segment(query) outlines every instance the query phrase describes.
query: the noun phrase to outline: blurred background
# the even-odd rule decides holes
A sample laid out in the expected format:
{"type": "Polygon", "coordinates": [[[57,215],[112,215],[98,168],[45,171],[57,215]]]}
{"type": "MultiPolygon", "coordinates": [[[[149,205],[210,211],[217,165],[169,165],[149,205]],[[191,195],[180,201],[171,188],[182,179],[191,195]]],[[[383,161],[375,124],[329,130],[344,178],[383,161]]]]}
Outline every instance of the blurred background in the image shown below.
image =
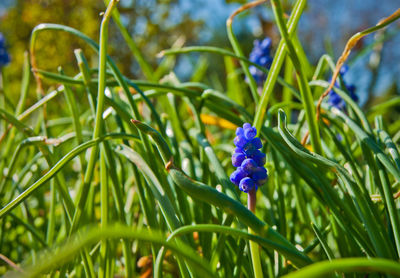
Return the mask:
{"type": "MultiPolygon", "coordinates": [[[[121,0],[118,8],[121,14],[121,20],[148,62],[155,68],[162,60],[156,56],[161,50],[173,47],[196,45],[211,45],[230,49],[225,27],[225,22],[229,14],[247,1],[209,0],[121,0]]],[[[0,30],[4,35],[12,60],[6,69],[9,91],[15,93],[15,97],[10,99],[16,102],[19,91],[24,50],[28,49],[31,30],[40,23],[58,23],[78,29],[98,42],[101,17],[100,13],[105,10],[104,0],[0,0],[0,30]]],[[[398,0],[335,0],[310,0],[299,24],[299,36],[310,62],[315,65],[322,54],[327,53],[333,56],[336,61],[343,49],[347,40],[356,32],[374,25],[382,18],[392,14],[400,5],[398,0]]],[[[399,23],[395,23],[385,30],[385,43],[373,51],[360,51],[382,37],[382,34],[370,35],[361,41],[350,58],[350,70],[346,76],[346,82],[356,85],[361,104],[366,103],[368,94],[378,95],[387,97],[399,93],[400,78],[399,23]]],[[[44,32],[39,35],[38,43],[36,47],[38,67],[42,69],[55,72],[61,64],[68,75],[74,75],[78,70],[73,50],[81,47],[89,59],[90,65],[96,67],[98,56],[81,41],[66,33],[44,32]]],[[[234,23],[234,28],[246,56],[251,50],[254,39],[269,36],[273,39],[273,51],[280,40],[277,29],[271,21],[273,17],[269,4],[255,8],[237,17],[234,23]]],[[[224,60],[219,56],[188,54],[178,56],[177,60],[170,66],[182,81],[188,80],[192,71],[200,66],[205,72],[205,82],[215,88],[226,91],[225,84],[219,80],[224,80],[224,60]]],[[[137,63],[116,26],[112,24],[109,32],[110,42],[109,52],[125,75],[135,79],[144,78],[137,63]]],[[[283,1],[288,14],[294,1],[283,1]]]]}

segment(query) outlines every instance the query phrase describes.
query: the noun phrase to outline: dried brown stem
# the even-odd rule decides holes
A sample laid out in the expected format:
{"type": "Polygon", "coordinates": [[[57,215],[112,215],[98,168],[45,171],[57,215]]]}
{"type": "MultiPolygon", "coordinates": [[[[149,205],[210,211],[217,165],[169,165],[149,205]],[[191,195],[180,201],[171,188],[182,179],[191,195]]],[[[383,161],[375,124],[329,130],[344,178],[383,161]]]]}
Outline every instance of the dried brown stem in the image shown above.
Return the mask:
{"type": "Polygon", "coordinates": [[[226,23],[227,26],[231,26],[233,21],[233,18],[237,15],[245,10],[252,8],[261,4],[267,2],[267,0],[258,0],[260,1],[256,1],[248,3],[240,7],[231,14],[227,20],[226,23]]]}
{"type": "MultiPolygon", "coordinates": [[[[379,30],[375,28],[370,28],[362,32],[359,32],[351,37],[348,41],[342,54],[337,61],[336,65],[330,85],[328,87],[320,97],[317,104],[316,110],[316,117],[319,121],[321,112],[320,107],[324,98],[327,96],[334,86],[336,80],[339,74],[341,68],[347,59],[350,54],[352,50],[360,39],[369,34],[377,30],[379,30]]],[[[400,8],[391,15],[379,21],[375,27],[381,27],[382,25],[386,25],[395,20],[400,16],[400,8]]]]}
{"type": "Polygon", "coordinates": [[[20,272],[24,272],[20,267],[4,255],[2,254],[0,254],[0,259],[2,260],[10,266],[16,270],[20,272]]]}

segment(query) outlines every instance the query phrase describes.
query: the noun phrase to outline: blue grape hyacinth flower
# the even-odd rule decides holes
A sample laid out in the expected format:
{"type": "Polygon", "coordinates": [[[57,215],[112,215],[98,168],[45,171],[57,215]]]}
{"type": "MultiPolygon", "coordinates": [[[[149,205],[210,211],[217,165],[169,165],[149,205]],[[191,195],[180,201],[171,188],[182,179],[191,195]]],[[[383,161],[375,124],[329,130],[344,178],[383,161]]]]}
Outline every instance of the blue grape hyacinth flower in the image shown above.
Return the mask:
{"type": "MultiPolygon", "coordinates": [[[[346,106],[345,101],[333,90],[331,90],[328,96],[329,96],[328,103],[333,106],[341,110],[344,110],[346,106]]],[[[355,92],[356,87],[353,85],[346,84],[346,82],[343,83],[345,84],[343,84],[349,93],[350,97],[355,101],[357,102],[358,101],[358,97],[355,92]]],[[[348,66],[344,64],[340,70],[339,74],[343,77],[348,70],[348,66]]],[[[340,84],[336,81],[335,83],[335,87],[340,88],[340,84]]]]}
{"type": "Polygon", "coordinates": [[[10,62],[10,57],[6,49],[5,45],[5,41],[4,37],[2,33],[0,33],[0,68],[6,65],[10,62]]]}
{"type": "Polygon", "coordinates": [[[245,123],[243,127],[238,127],[236,131],[236,136],[234,140],[234,143],[236,147],[234,154],[232,156],[232,165],[238,168],[231,174],[230,178],[231,182],[238,186],[240,190],[247,193],[253,189],[257,190],[258,187],[266,183],[268,176],[267,171],[264,166],[266,159],[266,155],[260,151],[262,144],[260,138],[256,136],[257,132],[256,128],[251,126],[249,123],[245,123]]]}
{"type": "MultiPolygon", "coordinates": [[[[270,53],[271,51],[271,46],[272,42],[270,38],[266,37],[265,39],[261,40],[255,40],[253,48],[249,56],[249,60],[254,63],[266,68],[269,69],[273,60],[270,53]]],[[[262,87],[264,82],[266,79],[266,74],[255,66],[250,64],[249,69],[251,74],[256,82],[258,87],[262,87]]]]}

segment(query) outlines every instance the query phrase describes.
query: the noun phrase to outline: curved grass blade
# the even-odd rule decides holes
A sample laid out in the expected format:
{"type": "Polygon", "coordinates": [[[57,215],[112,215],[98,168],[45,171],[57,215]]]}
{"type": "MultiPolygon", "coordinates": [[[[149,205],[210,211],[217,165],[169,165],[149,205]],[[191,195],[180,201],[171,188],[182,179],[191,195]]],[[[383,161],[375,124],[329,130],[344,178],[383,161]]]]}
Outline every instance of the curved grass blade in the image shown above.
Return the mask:
{"type": "MultiPolygon", "coordinates": [[[[25,125],[11,114],[3,109],[0,109],[0,117],[4,118],[7,121],[14,126],[27,137],[35,137],[34,131],[29,127],[25,125]]],[[[65,203],[69,216],[73,209],[73,204],[71,199],[67,191],[65,184],[61,178],[57,177],[57,181],[59,186],[59,189],[65,203]]],[[[47,162],[50,166],[53,165],[51,153],[48,147],[45,145],[43,146],[39,146],[40,151],[42,152],[47,162]]]]}
{"type": "MultiPolygon", "coordinates": [[[[184,226],[179,228],[169,235],[166,242],[168,242],[179,236],[186,234],[195,232],[199,232],[218,233],[238,237],[247,240],[253,241],[257,243],[263,247],[269,249],[273,249],[286,257],[290,260],[293,260],[293,255],[290,249],[282,245],[268,239],[249,233],[245,231],[225,226],[218,225],[212,224],[195,224],[197,225],[184,226]]],[[[156,277],[161,277],[161,264],[165,251],[161,251],[163,252],[158,254],[156,262],[155,273],[156,277]]],[[[304,254],[303,257],[306,260],[310,260],[304,254]]],[[[296,261],[290,262],[297,266],[296,261]]]]}
{"type": "Polygon", "coordinates": [[[320,230],[314,223],[311,223],[312,228],[318,239],[326,255],[330,261],[333,259],[334,259],[334,257],[333,253],[331,249],[327,243],[327,242],[320,230]]]}
{"type": "MultiPolygon", "coordinates": [[[[214,273],[206,262],[188,246],[182,243],[178,243],[167,242],[163,234],[145,229],[140,229],[116,224],[103,228],[93,227],[84,232],[72,237],[59,247],[43,252],[37,264],[22,268],[25,272],[22,277],[37,277],[41,274],[48,273],[55,270],[59,267],[70,261],[81,252],[83,248],[88,247],[102,240],[114,240],[122,238],[136,240],[143,242],[147,242],[162,245],[174,252],[174,254],[188,262],[198,273],[202,277],[215,277],[214,273]]],[[[21,277],[21,273],[10,273],[5,277],[15,277],[15,274],[21,277]]]]}
{"type": "MultiPolygon", "coordinates": [[[[181,96],[194,97],[200,97],[202,93],[197,90],[187,89],[190,88],[197,88],[201,90],[209,89],[209,87],[203,84],[190,82],[186,83],[182,83],[178,85],[174,86],[152,82],[140,80],[133,80],[123,77],[125,82],[132,87],[147,88],[156,89],[162,92],[166,92],[173,91],[177,95],[181,96]]],[[[87,85],[84,80],[81,79],[81,74],[78,74],[74,77],[59,74],[47,71],[40,69],[35,69],[35,72],[42,78],[71,85],[78,85],[80,86],[87,85]]],[[[114,87],[118,86],[119,84],[116,80],[112,79],[107,79],[107,86],[114,87]]],[[[145,100],[141,94],[135,94],[132,99],[140,99],[145,100]]],[[[97,79],[92,79],[90,84],[93,84],[97,83],[97,79]]],[[[94,72],[99,72],[95,68],[94,72]]],[[[144,94],[146,97],[148,95],[144,94]]]]}
{"type": "MultiPolygon", "coordinates": [[[[286,45],[289,55],[294,66],[296,70],[301,95],[306,115],[306,119],[307,121],[311,139],[311,143],[314,151],[319,154],[322,154],[322,150],[321,141],[319,133],[319,127],[317,121],[315,118],[316,113],[314,105],[313,100],[312,94],[308,83],[306,74],[304,66],[301,62],[295,49],[292,41],[290,37],[289,32],[283,17],[283,9],[280,0],[272,0],[272,6],[277,24],[279,28],[282,38],[286,45]]],[[[303,0],[299,0],[298,2],[303,2],[303,0]]]]}
{"type": "Polygon", "coordinates": [[[181,226],[180,220],[176,217],[176,213],[170,199],[167,196],[164,189],[159,180],[144,159],[136,152],[127,146],[123,145],[118,145],[115,150],[118,153],[126,157],[130,161],[135,164],[138,168],[144,175],[147,181],[154,196],[158,202],[164,217],[168,225],[170,231],[174,230],[181,226]]]}
{"type": "MultiPolygon", "coordinates": [[[[261,236],[267,238],[292,250],[294,254],[298,254],[298,256],[302,256],[300,252],[289,242],[282,236],[273,229],[267,226],[263,221],[258,218],[249,210],[239,202],[218,191],[212,187],[191,179],[187,176],[179,169],[174,166],[172,160],[171,151],[165,147],[166,143],[158,132],[153,132],[153,129],[145,124],[135,121],[131,122],[142,131],[146,133],[146,130],[149,130],[149,134],[156,143],[163,158],[167,170],[176,184],[183,190],[192,197],[201,201],[208,203],[221,209],[227,213],[237,217],[241,222],[261,236]]],[[[312,261],[298,258],[300,265],[306,265],[312,261]]]]}
{"type": "Polygon", "coordinates": [[[344,167],[336,163],[317,154],[311,153],[298,142],[289,132],[286,126],[286,117],[283,111],[280,110],[278,119],[279,125],[279,130],[286,143],[291,147],[294,152],[309,161],[312,161],[320,166],[334,168],[342,180],[351,196],[359,215],[363,220],[366,229],[378,255],[384,257],[391,258],[393,254],[393,249],[387,238],[380,231],[378,227],[378,223],[373,214],[374,209],[371,205],[371,201],[365,198],[365,194],[361,194],[359,188],[356,188],[355,183],[353,178],[344,167]]]}
{"type": "Polygon", "coordinates": [[[188,177],[180,170],[170,165],[169,173],[176,184],[193,198],[206,202],[223,210],[227,213],[237,217],[240,221],[259,235],[284,246],[293,252],[288,259],[296,261],[296,265],[300,267],[310,263],[312,260],[305,259],[299,251],[282,236],[273,229],[269,227],[244,206],[240,203],[211,187],[193,180],[188,177]]]}
{"type": "MultiPolygon", "coordinates": [[[[181,54],[195,52],[200,52],[213,53],[221,55],[235,58],[255,67],[263,72],[267,75],[269,74],[270,70],[257,64],[252,62],[247,58],[243,56],[239,56],[232,52],[221,48],[210,46],[188,46],[190,47],[185,47],[178,49],[170,49],[164,50],[158,54],[159,56],[170,55],[181,54]]],[[[277,78],[277,82],[286,88],[293,94],[296,98],[301,99],[300,94],[296,88],[288,83],[283,78],[278,75],[277,78]]]]}
{"type": "Polygon", "coordinates": [[[374,258],[346,258],[342,259],[336,259],[331,261],[327,261],[319,262],[303,268],[302,269],[282,277],[287,278],[299,278],[306,277],[311,278],[324,277],[335,272],[352,273],[356,272],[363,273],[368,273],[378,272],[393,275],[397,277],[400,276],[400,263],[390,260],[386,259],[374,258]]]}
{"type": "Polygon", "coordinates": [[[381,149],[371,137],[365,132],[351,119],[341,111],[337,108],[322,104],[322,108],[328,111],[332,112],[332,114],[337,116],[345,123],[349,126],[349,127],[360,140],[367,145],[370,150],[376,155],[379,160],[394,177],[400,183],[400,170],[398,170],[391,160],[381,149]]]}
{"type": "Polygon", "coordinates": [[[44,175],[32,185],[28,188],[16,198],[5,206],[0,210],[0,219],[4,217],[5,215],[28,197],[41,186],[49,180],[63,167],[70,161],[75,157],[85,150],[96,145],[105,140],[120,139],[134,139],[138,140],[138,138],[131,135],[123,134],[107,134],[92,140],[84,143],[76,147],[67,154],[61,159],[44,175]]]}
{"type": "MultiPolygon", "coordinates": [[[[372,129],[365,115],[355,101],[345,92],[341,89],[335,86],[333,89],[345,102],[349,104],[356,114],[361,120],[363,126],[366,131],[370,134],[372,134],[372,129]]],[[[329,87],[329,82],[322,80],[315,80],[310,82],[310,86],[319,86],[325,88],[329,87]]]]}
{"type": "Polygon", "coordinates": [[[390,136],[385,130],[379,129],[377,132],[380,139],[385,145],[387,150],[391,156],[398,170],[400,171],[400,155],[398,149],[396,145],[390,136]]]}
{"type": "MultiPolygon", "coordinates": [[[[35,42],[39,33],[45,30],[55,30],[67,32],[72,34],[85,41],[92,49],[98,53],[100,49],[98,44],[93,40],[81,32],[73,28],[67,26],[56,24],[47,23],[43,23],[38,25],[33,29],[31,37],[31,44],[30,42],[31,53],[33,53],[35,42]]],[[[141,118],[135,103],[132,98],[131,94],[125,80],[123,76],[113,61],[110,56],[106,55],[107,63],[119,85],[122,87],[125,94],[131,107],[132,111],[136,118],[136,119],[140,120],[141,118]]],[[[154,106],[150,101],[136,85],[133,83],[131,84],[134,88],[142,97],[152,112],[159,127],[162,132],[164,130],[159,116],[154,106]]],[[[34,71],[36,70],[36,66],[34,66],[34,71]]]]}
{"type": "MultiPolygon", "coordinates": [[[[72,117],[73,125],[75,130],[76,136],[76,138],[78,145],[82,144],[83,142],[82,128],[79,119],[79,112],[75,97],[73,93],[71,88],[68,85],[64,84],[64,94],[72,117]]],[[[81,167],[85,169],[85,159],[83,155],[83,153],[80,157],[81,167]]],[[[61,76],[66,75],[60,66],[59,71],[59,72],[61,76]]]]}
{"type": "Polygon", "coordinates": [[[57,145],[62,142],[62,138],[61,140],[53,140],[53,141],[44,136],[37,136],[35,137],[30,137],[25,139],[19,144],[18,145],[13,155],[9,164],[7,174],[4,175],[0,183],[0,196],[2,193],[4,189],[5,191],[5,187],[8,180],[11,180],[11,178],[14,172],[14,168],[16,164],[17,160],[20,156],[21,151],[26,147],[33,145],[39,145],[37,146],[48,144],[53,144],[57,145]]]}
{"type": "Polygon", "coordinates": [[[389,108],[400,105],[400,96],[395,96],[386,101],[382,103],[377,104],[368,109],[366,113],[368,117],[374,117],[378,114],[381,114],[386,113],[391,111],[389,108]]]}
{"type": "Polygon", "coordinates": [[[193,135],[197,140],[197,142],[201,145],[211,164],[211,165],[215,172],[218,178],[226,191],[228,196],[236,200],[239,200],[239,197],[228,177],[216,155],[212,147],[206,138],[201,132],[197,131],[195,131],[193,135]]]}

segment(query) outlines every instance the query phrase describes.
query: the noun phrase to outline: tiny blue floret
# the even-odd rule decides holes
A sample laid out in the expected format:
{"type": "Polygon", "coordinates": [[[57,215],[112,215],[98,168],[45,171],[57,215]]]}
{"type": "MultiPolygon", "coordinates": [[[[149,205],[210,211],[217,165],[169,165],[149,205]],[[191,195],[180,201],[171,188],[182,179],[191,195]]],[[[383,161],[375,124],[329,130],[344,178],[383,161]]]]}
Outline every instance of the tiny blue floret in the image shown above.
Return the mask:
{"type": "Polygon", "coordinates": [[[266,155],[259,150],[262,148],[262,143],[260,137],[255,137],[257,133],[256,128],[251,126],[249,123],[245,123],[242,127],[237,128],[234,143],[236,147],[233,155],[232,156],[232,165],[239,168],[230,175],[231,182],[238,186],[240,190],[247,193],[253,189],[257,190],[258,186],[261,186],[266,183],[268,176],[267,171],[264,167],[266,160],[266,155]]]}
{"type": "Polygon", "coordinates": [[[231,174],[230,179],[232,182],[238,186],[239,186],[240,181],[244,178],[247,177],[247,173],[240,167],[238,169],[231,174]]]}
{"type": "Polygon", "coordinates": [[[255,180],[258,185],[260,185],[264,184],[267,180],[268,177],[266,169],[263,167],[257,167],[253,172],[251,176],[253,180],[255,180]]]}
{"type": "Polygon", "coordinates": [[[266,155],[260,151],[258,150],[256,150],[252,155],[253,159],[259,167],[263,167],[263,166],[266,162],[266,155]]]}
{"type": "Polygon", "coordinates": [[[247,158],[242,162],[241,166],[249,175],[253,173],[257,166],[257,163],[251,158],[247,158]]]}
{"type": "Polygon", "coordinates": [[[244,153],[234,153],[232,156],[232,165],[236,167],[237,167],[241,166],[243,161],[244,161],[246,157],[244,153]]]}
{"type": "Polygon", "coordinates": [[[256,136],[257,132],[257,130],[253,127],[249,127],[251,128],[247,128],[244,133],[244,135],[247,140],[251,140],[252,139],[256,136]]]}
{"type": "Polygon", "coordinates": [[[242,191],[247,193],[251,190],[256,186],[254,181],[253,179],[249,177],[245,177],[240,181],[239,188],[242,191]]]}

